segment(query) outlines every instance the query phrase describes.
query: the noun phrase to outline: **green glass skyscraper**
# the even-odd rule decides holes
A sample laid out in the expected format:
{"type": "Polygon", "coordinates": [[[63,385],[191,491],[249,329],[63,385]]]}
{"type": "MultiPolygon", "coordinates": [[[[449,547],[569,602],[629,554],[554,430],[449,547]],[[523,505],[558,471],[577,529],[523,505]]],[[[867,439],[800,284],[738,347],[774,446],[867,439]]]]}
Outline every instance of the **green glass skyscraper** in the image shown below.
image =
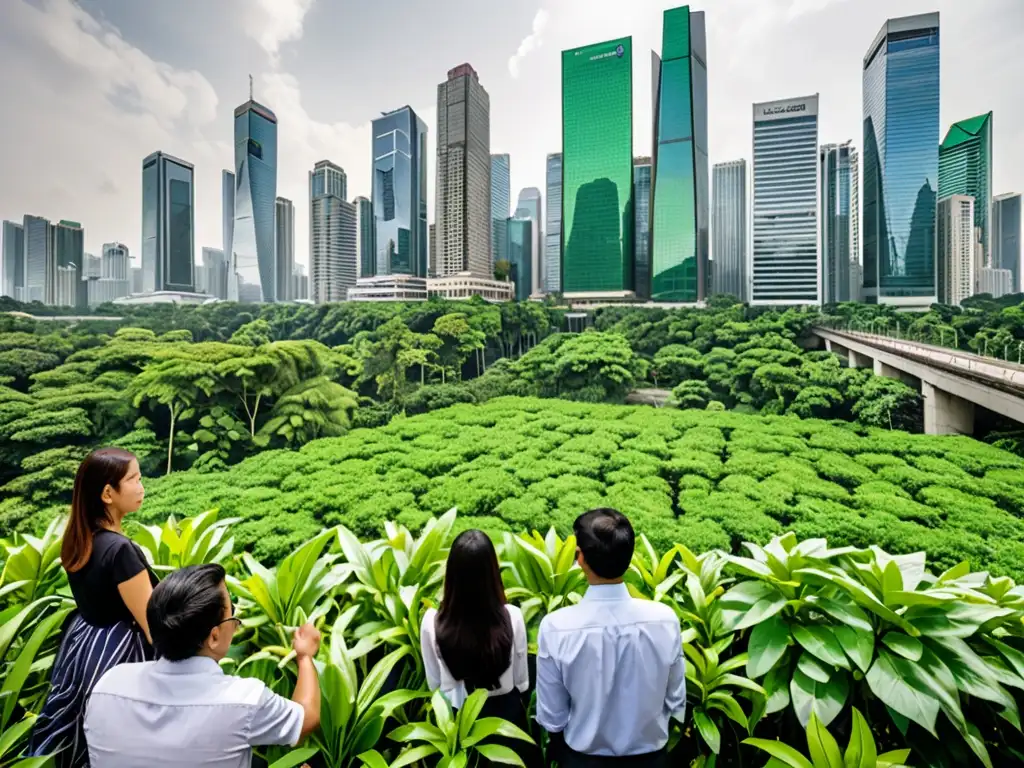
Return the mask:
{"type": "Polygon", "coordinates": [[[655,301],[693,302],[704,299],[708,283],[709,205],[707,138],[707,85],[705,20],[703,12],[690,12],[688,5],[664,11],[662,57],[653,56],[653,165],[651,194],[650,277],[650,296],[655,301]]]}
{"type": "Polygon", "coordinates": [[[561,284],[564,295],[593,294],[631,296],[634,289],[632,185],[633,173],[632,136],[632,39],[627,37],[562,52],[562,127],[563,131],[562,244],[561,284]]]}
{"type": "Polygon", "coordinates": [[[986,260],[991,258],[990,222],[992,199],[992,112],[952,124],[939,150],[938,196],[940,200],[952,195],[966,195],[975,198],[974,215],[974,226],[981,229],[981,240],[986,260]]]}

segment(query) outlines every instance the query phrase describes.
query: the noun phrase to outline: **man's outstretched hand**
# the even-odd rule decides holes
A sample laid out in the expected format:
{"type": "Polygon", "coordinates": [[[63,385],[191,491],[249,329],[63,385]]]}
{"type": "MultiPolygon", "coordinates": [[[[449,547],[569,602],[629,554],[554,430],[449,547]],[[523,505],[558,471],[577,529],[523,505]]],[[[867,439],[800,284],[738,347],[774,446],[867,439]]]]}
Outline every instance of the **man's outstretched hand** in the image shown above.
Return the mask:
{"type": "Polygon", "coordinates": [[[297,657],[301,659],[304,657],[311,658],[315,657],[319,649],[321,639],[319,631],[311,623],[307,623],[295,630],[292,645],[297,657]]]}

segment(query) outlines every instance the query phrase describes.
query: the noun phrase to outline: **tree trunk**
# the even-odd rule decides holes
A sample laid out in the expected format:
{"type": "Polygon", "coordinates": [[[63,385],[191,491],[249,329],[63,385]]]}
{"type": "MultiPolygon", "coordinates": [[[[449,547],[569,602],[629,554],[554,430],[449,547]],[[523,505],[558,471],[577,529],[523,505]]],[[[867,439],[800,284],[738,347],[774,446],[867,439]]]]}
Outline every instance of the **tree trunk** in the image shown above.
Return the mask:
{"type": "Polygon", "coordinates": [[[262,395],[261,394],[256,397],[253,409],[250,415],[250,433],[251,437],[255,437],[255,426],[260,400],[262,395]]]}

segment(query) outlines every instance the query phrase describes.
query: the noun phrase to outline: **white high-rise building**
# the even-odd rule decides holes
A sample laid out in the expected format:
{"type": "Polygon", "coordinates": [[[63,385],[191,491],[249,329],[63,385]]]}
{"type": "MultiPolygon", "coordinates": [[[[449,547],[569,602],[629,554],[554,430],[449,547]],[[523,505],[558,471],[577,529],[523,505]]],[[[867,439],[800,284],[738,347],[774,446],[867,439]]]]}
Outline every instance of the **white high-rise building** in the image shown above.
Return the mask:
{"type": "Polygon", "coordinates": [[[818,94],[807,97],[753,104],[753,195],[752,292],[751,303],[755,305],[820,305],[822,301],[821,259],[819,236],[819,185],[818,94]]]}
{"type": "Polygon", "coordinates": [[[479,81],[476,71],[467,63],[449,70],[447,80],[438,86],[437,115],[438,127],[436,175],[437,272],[440,277],[468,272],[480,279],[493,279],[493,258],[491,232],[491,170],[489,96],[479,81]]]}
{"type": "Polygon", "coordinates": [[[820,148],[820,219],[823,303],[845,302],[854,300],[851,294],[851,265],[856,262],[854,246],[857,236],[853,230],[857,207],[855,200],[857,196],[854,169],[856,162],[856,151],[848,141],[842,144],[826,144],[820,148]]]}
{"type": "Polygon", "coordinates": [[[342,168],[326,160],[317,163],[309,175],[310,195],[310,229],[311,297],[315,304],[346,301],[348,289],[355,286],[358,274],[357,239],[357,207],[345,200],[347,180],[342,168]]]}
{"type": "Polygon", "coordinates": [[[561,291],[562,219],[562,153],[551,153],[546,157],[546,181],[547,207],[545,233],[544,270],[545,292],[554,293],[561,291]]]}
{"type": "Polygon", "coordinates": [[[531,295],[538,295],[544,292],[544,282],[542,272],[542,244],[544,240],[542,228],[543,221],[542,214],[542,200],[540,190],[534,187],[527,187],[520,192],[515,213],[516,218],[526,218],[532,221],[531,246],[532,261],[531,266],[531,295]]]}
{"type": "Polygon", "coordinates": [[[939,201],[937,208],[937,282],[939,302],[948,305],[958,305],[965,299],[975,294],[975,284],[978,267],[976,263],[976,249],[974,221],[974,198],[963,195],[954,195],[939,201]]]}
{"type": "Polygon", "coordinates": [[[276,297],[278,301],[288,301],[294,298],[291,294],[291,280],[295,259],[294,205],[291,200],[278,196],[275,201],[276,214],[275,219],[275,241],[276,275],[277,284],[276,297]]]}
{"type": "Polygon", "coordinates": [[[862,301],[863,291],[863,275],[860,230],[861,223],[860,206],[860,162],[859,155],[856,149],[851,146],[849,158],[851,187],[850,224],[851,247],[850,256],[851,260],[850,273],[850,301],[862,301]]]}
{"type": "Polygon", "coordinates": [[[714,261],[712,280],[714,293],[729,294],[744,302],[749,300],[747,250],[747,161],[742,159],[713,165],[712,178],[712,234],[711,257],[714,261]]]}
{"type": "Polygon", "coordinates": [[[978,293],[985,294],[991,294],[994,299],[1014,292],[1013,287],[1014,276],[1011,270],[1007,269],[983,267],[979,271],[979,288],[978,293]]]}

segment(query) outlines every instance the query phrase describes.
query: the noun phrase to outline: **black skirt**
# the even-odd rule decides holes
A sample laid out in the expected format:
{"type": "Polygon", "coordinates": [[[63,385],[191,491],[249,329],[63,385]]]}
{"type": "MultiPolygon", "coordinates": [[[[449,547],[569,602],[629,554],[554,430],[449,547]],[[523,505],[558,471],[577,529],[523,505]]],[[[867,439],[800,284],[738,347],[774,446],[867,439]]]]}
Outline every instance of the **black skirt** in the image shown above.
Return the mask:
{"type": "Polygon", "coordinates": [[[27,756],[41,756],[55,753],[54,765],[58,768],[89,768],[89,758],[83,726],[86,703],[97,681],[110,669],[119,664],[145,661],[152,657],[152,652],[141,629],[133,623],[120,622],[109,627],[96,627],[84,620],[77,610],[71,613],[64,626],[60,647],[51,672],[51,687],[45,704],[33,727],[27,756]]]}

